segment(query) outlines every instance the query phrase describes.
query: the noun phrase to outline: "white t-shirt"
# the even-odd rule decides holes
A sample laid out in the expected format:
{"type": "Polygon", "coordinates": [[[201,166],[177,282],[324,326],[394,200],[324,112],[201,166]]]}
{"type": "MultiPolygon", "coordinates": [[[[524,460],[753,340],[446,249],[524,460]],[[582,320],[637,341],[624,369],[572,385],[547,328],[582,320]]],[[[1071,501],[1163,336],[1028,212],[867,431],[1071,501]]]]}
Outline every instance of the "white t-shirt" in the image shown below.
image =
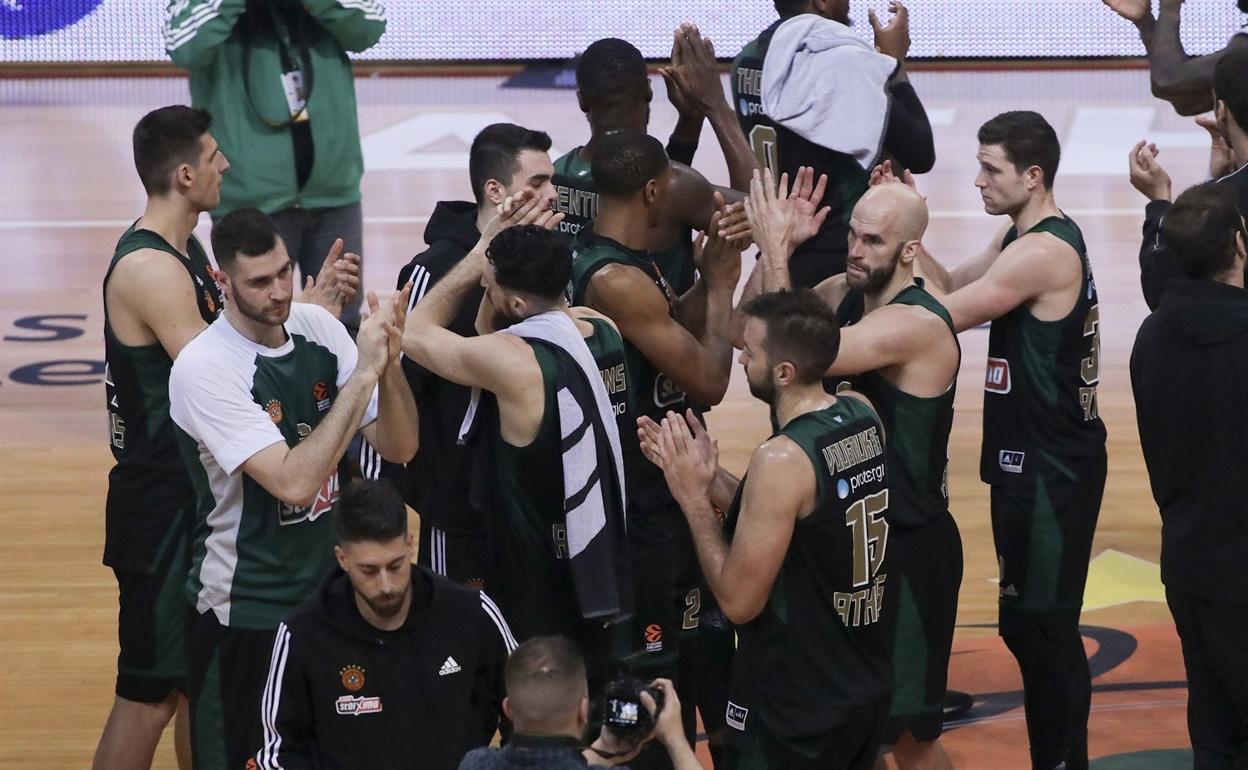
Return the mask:
{"type": "MultiPolygon", "coordinates": [[[[170,410],[197,495],[191,572],[188,588],[199,612],[213,609],[222,625],[258,629],[275,628],[285,613],[309,595],[332,564],[333,528],[328,513],[338,495],[337,471],[327,477],[315,502],[306,508],[283,503],[240,469],[256,453],[283,440],[292,447],[315,429],[356,367],[357,349],[341,323],[321,307],[295,302],[284,326],[288,338],[280,348],[269,348],[247,339],[222,315],[183,349],[174,363],[169,382],[170,410]]],[[[377,393],[375,389],[360,427],[377,419],[377,393]]]]}

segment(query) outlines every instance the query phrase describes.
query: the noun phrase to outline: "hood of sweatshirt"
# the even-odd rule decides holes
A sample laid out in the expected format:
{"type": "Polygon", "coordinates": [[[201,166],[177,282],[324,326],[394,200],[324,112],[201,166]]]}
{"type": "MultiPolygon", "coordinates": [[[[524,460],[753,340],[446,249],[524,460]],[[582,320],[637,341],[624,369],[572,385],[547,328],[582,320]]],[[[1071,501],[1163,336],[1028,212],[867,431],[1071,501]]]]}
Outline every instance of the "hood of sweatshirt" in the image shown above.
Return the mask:
{"type": "Polygon", "coordinates": [[[402,626],[392,631],[385,631],[370,624],[361,614],[355,602],[355,591],[348,575],[337,566],[323,584],[315,606],[315,612],[328,622],[330,626],[349,638],[384,646],[396,637],[410,634],[411,630],[418,627],[434,602],[439,589],[434,580],[418,565],[412,564],[412,598],[407,617],[402,626]]]}
{"type": "Polygon", "coordinates": [[[1160,305],[1157,311],[1165,323],[1194,345],[1203,346],[1225,344],[1248,332],[1248,292],[1243,289],[1212,280],[1182,278],[1171,280],[1167,285],[1160,305]]]}
{"type": "Polygon", "coordinates": [[[471,249],[481,237],[476,225],[478,212],[477,204],[466,201],[440,201],[436,205],[424,231],[424,240],[430,247],[440,241],[450,240],[466,249],[471,249]]]}

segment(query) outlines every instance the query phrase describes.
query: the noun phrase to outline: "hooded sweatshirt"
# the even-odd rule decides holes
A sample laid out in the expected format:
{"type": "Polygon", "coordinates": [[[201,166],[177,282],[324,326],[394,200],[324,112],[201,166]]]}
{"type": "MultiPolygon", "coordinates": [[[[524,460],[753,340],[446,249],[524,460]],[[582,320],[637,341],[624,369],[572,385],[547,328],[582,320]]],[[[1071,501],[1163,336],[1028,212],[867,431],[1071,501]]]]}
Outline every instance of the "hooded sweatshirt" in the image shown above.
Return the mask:
{"type": "Polygon", "coordinates": [[[503,673],[506,657],[515,646],[511,633],[491,599],[478,591],[462,587],[413,564],[411,606],[405,623],[396,631],[383,631],[369,624],[358,611],[349,576],[335,568],[318,593],[293,612],[277,630],[272,660],[261,703],[264,742],[256,756],[260,770],[355,768],[379,769],[420,767],[429,770],[454,770],[468,750],[488,744],[498,724],[504,690],[503,673]]]}
{"type": "MultiPolygon", "coordinates": [[[[443,379],[404,356],[401,360],[405,374],[415,397],[419,415],[420,453],[405,467],[385,462],[371,449],[362,454],[363,474],[370,478],[384,477],[393,481],[403,494],[406,503],[419,513],[423,521],[445,532],[471,534],[486,531],[482,514],[469,503],[471,484],[471,451],[457,443],[460,427],[471,397],[471,389],[443,379]]],[[[409,311],[472,250],[481,236],[476,226],[477,204],[464,201],[442,201],[437,204],[426,228],[424,238],[429,248],[416,256],[401,269],[398,280],[399,290],[410,280],[414,284],[409,303],[409,311]]],[[[475,336],[475,319],[485,289],[476,286],[468,294],[448,329],[462,336],[475,336]]]]}
{"type": "Polygon", "coordinates": [[[1179,278],[1170,281],[1156,311],[1146,318],[1138,332],[1130,365],[1140,437],[1153,495],[1162,517],[1161,577],[1167,587],[1210,600],[1248,604],[1248,571],[1243,568],[1244,553],[1248,553],[1248,485],[1243,481],[1248,445],[1248,291],[1211,280],[1179,278]]]}

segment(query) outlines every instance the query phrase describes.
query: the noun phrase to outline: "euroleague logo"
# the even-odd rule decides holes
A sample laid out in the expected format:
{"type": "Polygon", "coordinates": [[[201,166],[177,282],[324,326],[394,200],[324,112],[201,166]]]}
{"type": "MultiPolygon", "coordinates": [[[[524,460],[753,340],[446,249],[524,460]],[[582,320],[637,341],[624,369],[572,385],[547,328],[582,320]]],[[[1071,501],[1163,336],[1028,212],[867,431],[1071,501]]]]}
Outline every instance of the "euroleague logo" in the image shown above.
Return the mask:
{"type": "Polygon", "coordinates": [[[102,4],[103,0],[59,0],[55,2],[16,2],[12,0],[0,1],[0,38],[15,39],[35,37],[57,31],[73,25],[85,17],[102,4]]]}
{"type": "Polygon", "coordinates": [[[281,402],[275,399],[270,399],[265,405],[265,410],[271,419],[275,424],[281,422],[284,414],[281,402]]]}
{"type": "Polygon", "coordinates": [[[312,390],[313,396],[316,402],[317,410],[322,412],[328,410],[331,404],[329,387],[323,379],[315,383],[312,390]]]}
{"type": "Polygon", "coordinates": [[[661,652],[663,648],[662,639],[663,634],[661,625],[655,624],[650,624],[644,629],[645,648],[647,652],[661,652]]]}

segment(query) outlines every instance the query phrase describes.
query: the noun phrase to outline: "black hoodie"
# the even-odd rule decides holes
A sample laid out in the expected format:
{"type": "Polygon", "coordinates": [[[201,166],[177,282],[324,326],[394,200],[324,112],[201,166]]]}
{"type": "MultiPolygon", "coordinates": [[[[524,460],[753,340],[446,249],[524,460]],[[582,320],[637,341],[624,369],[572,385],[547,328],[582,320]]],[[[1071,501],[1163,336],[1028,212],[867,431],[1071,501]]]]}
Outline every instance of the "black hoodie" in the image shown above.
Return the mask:
{"type": "Polygon", "coordinates": [[[1155,312],[1145,319],[1137,335],[1130,366],[1140,437],[1152,490],[1162,518],[1161,576],[1167,587],[1215,601],[1248,603],[1248,571],[1242,563],[1248,551],[1248,487],[1242,476],[1248,463],[1248,291],[1211,280],[1179,278],[1170,280],[1155,312]]]}
{"type": "MultiPolygon", "coordinates": [[[[365,451],[362,456],[363,475],[370,478],[384,477],[393,481],[402,492],[406,502],[419,513],[424,522],[450,533],[477,534],[485,531],[483,515],[469,504],[471,484],[471,451],[457,443],[459,429],[470,400],[471,389],[445,380],[403,356],[402,363],[418,407],[420,452],[406,467],[385,462],[373,451],[365,451]]],[[[480,236],[476,226],[477,204],[464,201],[443,201],[438,203],[427,225],[424,237],[429,248],[415,257],[401,269],[397,285],[400,290],[410,279],[414,283],[408,311],[427,294],[430,288],[451,271],[476,244],[480,236]]],[[[468,294],[449,328],[462,336],[475,336],[475,319],[485,290],[477,287],[468,294]]]]}
{"type": "Polygon", "coordinates": [[[505,659],[515,644],[504,620],[489,598],[413,564],[411,608],[402,628],[389,632],[375,628],[359,614],[348,575],[336,568],[317,594],[296,609],[278,629],[261,705],[264,742],[256,756],[259,768],[296,770],[341,768],[454,770],[470,749],[489,744],[500,719],[505,659]]]}

